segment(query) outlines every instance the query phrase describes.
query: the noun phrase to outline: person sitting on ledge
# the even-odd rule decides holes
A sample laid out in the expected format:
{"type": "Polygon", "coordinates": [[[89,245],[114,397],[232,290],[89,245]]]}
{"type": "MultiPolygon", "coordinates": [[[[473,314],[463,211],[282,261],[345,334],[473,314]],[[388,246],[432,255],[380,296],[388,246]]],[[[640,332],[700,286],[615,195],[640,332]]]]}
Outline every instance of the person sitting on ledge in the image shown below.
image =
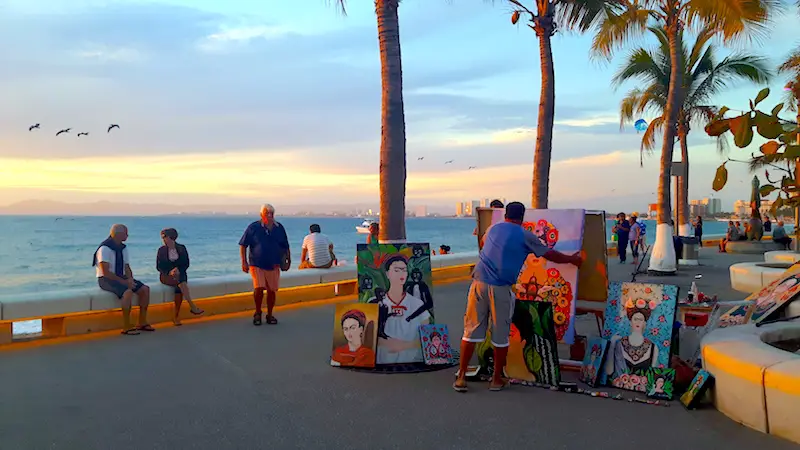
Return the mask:
{"type": "Polygon", "coordinates": [[[121,224],[114,224],[111,228],[109,237],[103,241],[95,252],[92,265],[96,268],[96,275],[100,289],[114,294],[120,299],[123,316],[123,329],[122,334],[131,335],[138,335],[142,331],[156,331],[147,321],[147,314],[150,290],[148,286],[135,279],[129,264],[129,255],[124,241],[128,239],[128,230],[126,226],[121,224]],[[130,315],[132,307],[132,298],[135,293],[138,297],[140,310],[139,315],[139,324],[136,328],[131,325],[130,315]]]}
{"type": "Polygon", "coordinates": [[[728,226],[725,237],[720,241],[719,248],[719,252],[726,252],[726,244],[731,241],[738,241],[740,236],[739,229],[735,226],[733,221],[729,221],[728,226]]]}
{"type": "Polygon", "coordinates": [[[772,240],[782,246],[783,249],[789,249],[792,239],[788,237],[786,232],[784,228],[784,222],[780,219],[772,230],[772,240]]]}
{"type": "Polygon", "coordinates": [[[441,245],[439,254],[441,255],[445,255],[451,253],[451,247],[447,245],[441,245]]]}
{"type": "Polygon", "coordinates": [[[325,269],[329,268],[336,264],[336,257],[333,251],[334,245],[326,235],[322,234],[320,225],[316,224],[312,224],[309,228],[310,232],[304,239],[302,245],[300,269],[314,268],[325,269]]]}
{"type": "Polygon", "coordinates": [[[203,310],[199,309],[192,300],[188,284],[187,270],[190,265],[189,255],[185,246],[176,242],[179,233],[173,228],[168,228],[161,231],[161,237],[164,244],[157,253],[156,267],[159,273],[160,283],[175,288],[174,303],[175,304],[173,322],[177,326],[182,326],[179,317],[182,301],[186,300],[190,307],[190,312],[195,315],[203,314],[203,310]]]}

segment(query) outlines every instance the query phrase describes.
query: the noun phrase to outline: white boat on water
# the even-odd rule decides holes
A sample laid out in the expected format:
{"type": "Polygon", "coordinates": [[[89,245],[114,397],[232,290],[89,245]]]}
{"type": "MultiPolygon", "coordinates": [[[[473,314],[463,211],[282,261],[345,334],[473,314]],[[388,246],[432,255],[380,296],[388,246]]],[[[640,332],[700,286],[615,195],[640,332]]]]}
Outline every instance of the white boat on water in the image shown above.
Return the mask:
{"type": "Polygon", "coordinates": [[[360,226],[356,226],[356,229],[358,233],[364,234],[368,234],[370,233],[369,229],[371,225],[371,224],[376,223],[379,221],[371,219],[365,219],[360,226]]]}

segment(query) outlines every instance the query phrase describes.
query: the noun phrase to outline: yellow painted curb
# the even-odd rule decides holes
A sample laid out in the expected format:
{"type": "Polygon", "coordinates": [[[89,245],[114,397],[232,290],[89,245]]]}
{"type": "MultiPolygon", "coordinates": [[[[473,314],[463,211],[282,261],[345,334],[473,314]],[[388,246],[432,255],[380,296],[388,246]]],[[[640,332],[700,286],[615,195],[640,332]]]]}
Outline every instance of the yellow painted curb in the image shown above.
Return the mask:
{"type": "Polygon", "coordinates": [[[738,378],[743,379],[752,383],[763,386],[764,374],[763,368],[744,361],[738,360],[731,356],[715,349],[712,345],[705,345],[702,350],[704,365],[715,367],[738,378]]]}
{"type": "Polygon", "coordinates": [[[777,365],[767,368],[764,377],[764,387],[792,395],[800,396],[800,359],[776,364],[777,365]],[[793,373],[788,373],[781,371],[781,366],[788,365],[793,366],[797,371],[793,373]]]}

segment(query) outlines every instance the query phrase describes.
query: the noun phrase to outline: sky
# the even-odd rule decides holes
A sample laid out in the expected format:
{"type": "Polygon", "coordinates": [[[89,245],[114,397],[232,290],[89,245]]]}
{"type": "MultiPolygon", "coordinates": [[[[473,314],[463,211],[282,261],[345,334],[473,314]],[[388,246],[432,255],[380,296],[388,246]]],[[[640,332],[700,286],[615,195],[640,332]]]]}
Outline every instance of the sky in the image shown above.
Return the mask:
{"type": "MultiPolygon", "coordinates": [[[[373,1],[350,0],[346,17],[327,0],[264,1],[158,0],[6,0],[0,6],[0,62],[0,206],[33,199],[72,202],[114,201],[183,204],[377,204],[380,136],[380,69],[373,1]],[[54,135],[62,128],[71,128],[70,134],[54,135]],[[121,127],[105,132],[111,122],[121,127]],[[41,129],[28,131],[37,122],[41,129]]],[[[510,24],[510,7],[501,0],[404,0],[400,9],[408,161],[407,204],[454,209],[457,200],[502,197],[529,202],[540,82],[539,51],[535,35],[529,28],[510,24]]],[[[589,57],[591,36],[560,32],[553,39],[556,79],[556,115],[549,206],[612,210],[644,210],[656,197],[659,157],[650,155],[639,167],[639,135],[630,125],[620,131],[618,111],[621,98],[635,83],[612,89],[610,81],[627,49],[610,62],[589,57]]],[[[714,169],[725,159],[700,129],[691,139],[690,198],[710,197],[714,169]]],[[[749,47],[739,44],[729,51],[753,50],[777,64],[800,42],[799,18],[793,11],[776,19],[769,37],[749,47]]],[[[730,185],[714,195],[730,210],[735,199],[748,198],[751,175],[744,164],[729,163],[730,185]]],[[[741,110],[761,87],[743,83],[716,98],[714,103],[741,110]]],[[[767,108],[779,101],[785,79],[775,78],[767,108]]],[[[744,159],[752,150],[733,149],[729,156],[744,159]]],[[[652,47],[653,43],[645,39],[637,44],[652,47]]]]}

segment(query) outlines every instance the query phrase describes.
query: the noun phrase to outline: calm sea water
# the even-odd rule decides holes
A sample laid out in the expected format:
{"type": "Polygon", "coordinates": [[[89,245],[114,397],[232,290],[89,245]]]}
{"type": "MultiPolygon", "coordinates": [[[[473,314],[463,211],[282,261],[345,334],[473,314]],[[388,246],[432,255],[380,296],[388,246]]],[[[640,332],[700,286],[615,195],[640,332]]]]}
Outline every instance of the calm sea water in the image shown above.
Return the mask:
{"type": "MultiPolygon", "coordinates": [[[[95,286],[94,269],[91,265],[93,253],[99,243],[107,236],[109,227],[112,223],[123,223],[128,226],[130,235],[128,243],[134,275],[145,282],[154,283],[158,279],[155,267],[155,254],[160,244],[160,229],[174,226],[180,233],[179,241],[188,247],[191,257],[190,277],[194,278],[238,273],[240,269],[238,242],[245,227],[256,218],[252,217],[217,216],[213,217],[184,216],[168,217],[86,217],[0,216],[0,295],[14,293],[90,287],[95,286]]],[[[365,236],[356,232],[355,227],[362,222],[358,218],[333,218],[279,217],[279,221],[286,227],[292,249],[294,265],[299,264],[300,246],[311,222],[320,224],[323,232],[333,240],[337,256],[348,265],[354,263],[356,244],[365,242],[365,236]]],[[[476,224],[472,219],[438,218],[408,218],[407,223],[408,242],[426,242],[436,249],[443,244],[449,245],[454,253],[477,250],[476,238],[471,234],[476,224]]],[[[705,234],[724,234],[726,226],[725,222],[706,222],[705,234]]],[[[655,222],[646,220],[649,241],[654,242],[655,222]]],[[[607,235],[610,240],[611,220],[607,225],[607,235]]]]}

